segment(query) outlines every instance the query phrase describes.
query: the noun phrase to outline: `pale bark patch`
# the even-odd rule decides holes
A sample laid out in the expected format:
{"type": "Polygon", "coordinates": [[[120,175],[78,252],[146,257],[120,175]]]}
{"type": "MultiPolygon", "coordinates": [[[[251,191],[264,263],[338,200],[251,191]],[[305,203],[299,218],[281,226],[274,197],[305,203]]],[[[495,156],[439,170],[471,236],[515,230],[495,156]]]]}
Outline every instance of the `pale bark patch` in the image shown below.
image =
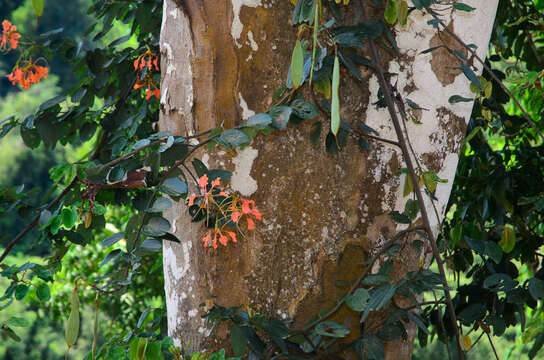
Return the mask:
{"type": "Polygon", "coordinates": [[[235,167],[231,180],[231,188],[244,196],[250,196],[258,190],[258,185],[256,180],[251,177],[251,170],[254,162],[258,155],[258,150],[249,146],[238,152],[237,156],[232,159],[232,161],[235,167]]]}

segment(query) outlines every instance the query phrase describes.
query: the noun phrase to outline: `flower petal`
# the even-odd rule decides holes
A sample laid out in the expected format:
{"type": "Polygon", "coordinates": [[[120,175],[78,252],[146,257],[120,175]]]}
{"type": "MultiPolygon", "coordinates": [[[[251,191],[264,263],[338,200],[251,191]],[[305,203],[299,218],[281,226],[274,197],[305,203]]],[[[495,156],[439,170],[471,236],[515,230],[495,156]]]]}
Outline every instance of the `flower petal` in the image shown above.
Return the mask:
{"type": "Polygon", "coordinates": [[[206,189],[206,188],[208,184],[208,178],[206,174],[204,174],[199,180],[198,182],[200,187],[204,189],[206,189]]]}

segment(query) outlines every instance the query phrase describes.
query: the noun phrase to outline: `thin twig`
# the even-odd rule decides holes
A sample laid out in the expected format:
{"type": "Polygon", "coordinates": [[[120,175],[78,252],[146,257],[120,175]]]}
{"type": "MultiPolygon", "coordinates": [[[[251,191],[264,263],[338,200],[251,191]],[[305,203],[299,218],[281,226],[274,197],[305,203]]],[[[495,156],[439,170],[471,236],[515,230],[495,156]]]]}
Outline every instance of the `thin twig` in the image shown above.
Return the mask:
{"type": "Polygon", "coordinates": [[[491,346],[496,359],[499,360],[499,357],[496,350],[490,335],[487,331],[486,334],[487,336],[491,346]]]}

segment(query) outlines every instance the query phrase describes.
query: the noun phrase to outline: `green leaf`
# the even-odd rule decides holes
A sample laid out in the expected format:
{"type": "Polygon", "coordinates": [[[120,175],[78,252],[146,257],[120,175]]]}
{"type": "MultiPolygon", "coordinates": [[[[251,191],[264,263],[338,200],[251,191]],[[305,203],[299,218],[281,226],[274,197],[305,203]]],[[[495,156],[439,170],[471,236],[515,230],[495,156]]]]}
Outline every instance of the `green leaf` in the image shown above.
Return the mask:
{"type": "Polygon", "coordinates": [[[502,251],[501,247],[496,243],[492,241],[485,241],[485,251],[488,256],[496,263],[499,264],[502,259],[503,252],[502,251]]]}
{"type": "Polygon", "coordinates": [[[411,312],[408,312],[408,316],[414,323],[428,335],[430,335],[430,333],[426,325],[421,317],[415,313],[411,312]]]}
{"type": "Polygon", "coordinates": [[[302,46],[300,40],[297,40],[292,54],[291,65],[291,78],[293,85],[294,89],[298,88],[302,83],[303,79],[304,57],[302,46]]]}
{"type": "Polygon", "coordinates": [[[233,351],[234,355],[241,357],[245,356],[248,347],[247,340],[242,330],[238,325],[234,324],[231,329],[231,344],[233,351]]]}
{"type": "Polygon", "coordinates": [[[26,285],[22,284],[18,284],[15,288],[15,297],[17,300],[21,300],[25,298],[29,290],[29,287],[26,285]]]}
{"type": "Polygon", "coordinates": [[[463,3],[454,3],[453,6],[456,9],[462,11],[471,12],[475,10],[477,8],[475,8],[463,3]]]}
{"type": "Polygon", "coordinates": [[[513,290],[517,286],[518,282],[512,279],[509,275],[502,273],[496,273],[489,276],[484,280],[483,285],[484,288],[494,292],[507,292],[513,290]]]}
{"type": "Polygon", "coordinates": [[[334,64],[333,68],[332,89],[331,117],[331,131],[336,137],[340,127],[340,117],[339,94],[339,86],[340,78],[339,65],[339,61],[338,56],[335,56],[334,64]]]}
{"type": "Polygon", "coordinates": [[[302,99],[296,99],[291,102],[289,106],[292,108],[294,115],[302,119],[313,119],[318,115],[318,111],[317,107],[313,104],[306,101],[302,99]]]}
{"type": "Polygon", "coordinates": [[[371,310],[378,310],[389,302],[394,295],[396,291],[396,287],[391,284],[385,284],[371,291],[371,295],[366,308],[362,316],[360,321],[363,322],[365,321],[368,315],[371,310]]]}
{"type": "Polygon", "coordinates": [[[293,111],[291,107],[285,106],[275,106],[270,109],[268,113],[269,113],[273,120],[272,127],[280,130],[284,129],[287,125],[291,115],[293,111]]]}
{"type": "Polygon", "coordinates": [[[79,332],[80,315],[79,312],[79,299],[77,287],[75,287],[71,295],[71,309],[69,317],[66,326],[65,335],[65,339],[67,344],[69,348],[73,346],[78,338],[79,332]]]}
{"type": "Polygon", "coordinates": [[[480,91],[484,90],[483,89],[483,88],[475,73],[474,73],[470,67],[465,64],[462,64],[461,67],[462,71],[467,78],[474,84],[477,86],[480,91]]]}
{"type": "Polygon", "coordinates": [[[454,226],[454,227],[450,229],[450,236],[452,240],[452,245],[456,245],[457,244],[461,241],[463,232],[463,227],[461,223],[459,223],[454,226]]]}
{"type": "Polygon", "coordinates": [[[187,184],[183,181],[177,177],[167,178],[159,187],[161,191],[171,196],[181,196],[187,194],[188,188],[187,184]]]}
{"type": "Polygon", "coordinates": [[[237,147],[243,144],[250,142],[250,139],[248,135],[241,131],[236,129],[230,129],[225,131],[220,135],[220,139],[232,146],[237,147]]]}
{"type": "Polygon", "coordinates": [[[12,329],[5,325],[1,325],[3,326],[0,326],[0,329],[3,333],[4,334],[13,340],[20,343],[21,339],[12,329]]]}
{"type": "Polygon", "coordinates": [[[107,254],[106,256],[101,262],[98,267],[100,268],[107,263],[113,259],[114,259],[120,255],[121,254],[121,250],[119,249],[115,249],[107,254]]]}
{"type": "Polygon", "coordinates": [[[171,227],[169,221],[162,217],[152,217],[149,221],[143,228],[144,235],[153,236],[160,236],[169,231],[171,227]]]}
{"type": "Polygon", "coordinates": [[[319,335],[337,338],[342,338],[348,335],[350,332],[349,328],[343,325],[333,321],[324,321],[315,326],[315,334],[319,335]]]}
{"type": "Polygon", "coordinates": [[[114,166],[116,167],[111,168],[107,175],[107,182],[111,184],[112,183],[116,183],[122,181],[125,176],[127,172],[123,167],[119,166],[114,166]]]}
{"type": "Polygon", "coordinates": [[[43,301],[47,301],[50,300],[51,296],[51,294],[49,286],[45,283],[41,283],[36,289],[36,294],[39,300],[43,301]]]}
{"type": "Polygon", "coordinates": [[[485,316],[487,309],[485,305],[480,303],[475,303],[469,305],[458,314],[458,319],[462,321],[466,326],[474,322],[474,321],[482,319],[485,316]]]}
{"type": "Polygon", "coordinates": [[[531,295],[535,300],[539,300],[544,299],[544,281],[540,279],[536,278],[531,278],[529,281],[528,285],[528,289],[531,295]]]}
{"type": "Polygon", "coordinates": [[[37,17],[38,17],[42,16],[44,9],[44,0],[32,0],[32,5],[35,13],[37,17]]]}
{"type": "Polygon", "coordinates": [[[138,150],[150,144],[151,141],[148,139],[141,139],[132,146],[132,150],[138,150]]]}
{"type": "Polygon", "coordinates": [[[107,247],[111,246],[116,243],[120,240],[124,238],[124,233],[117,233],[115,234],[110,236],[105,239],[101,242],[101,245],[107,247]]]}
{"type": "Polygon", "coordinates": [[[246,126],[253,127],[257,129],[263,129],[272,123],[272,117],[268,114],[264,113],[260,113],[255,115],[254,115],[247,119],[247,121],[241,126],[246,126]]]}
{"type": "Polygon", "coordinates": [[[405,205],[405,209],[403,213],[405,215],[411,220],[414,221],[416,218],[419,211],[419,204],[417,200],[409,199],[406,203],[405,205]]]}
{"type": "Polygon", "coordinates": [[[363,288],[358,288],[354,293],[347,297],[345,301],[348,306],[353,310],[357,312],[362,312],[365,308],[370,297],[369,291],[363,288]]]}
{"type": "Polygon", "coordinates": [[[75,209],[67,208],[63,208],[61,216],[62,218],[62,224],[68,229],[72,228],[75,224],[77,221],[77,213],[75,209]]]}
{"type": "Polygon", "coordinates": [[[40,105],[38,109],[38,111],[41,111],[46,110],[62,102],[66,99],[66,96],[62,95],[61,95],[48,100],[40,105]]]}
{"type": "Polygon", "coordinates": [[[5,323],[6,325],[14,327],[26,327],[30,326],[30,322],[26,318],[14,316],[11,316],[5,323]]]}
{"type": "Polygon", "coordinates": [[[452,95],[448,100],[450,104],[452,104],[462,102],[471,102],[475,99],[467,98],[463,97],[459,95],[452,95]]]}
{"type": "Polygon", "coordinates": [[[394,24],[396,22],[398,15],[398,13],[397,0],[388,0],[386,10],[385,8],[384,16],[385,20],[390,24],[394,24]]]}
{"type": "Polygon", "coordinates": [[[154,202],[151,208],[146,209],[145,211],[148,212],[152,213],[156,213],[164,211],[168,209],[172,206],[172,204],[171,200],[165,197],[161,197],[154,201],[154,202]]]}
{"type": "Polygon", "coordinates": [[[506,224],[503,229],[503,233],[502,234],[501,239],[498,244],[505,253],[509,253],[514,249],[516,242],[516,237],[515,228],[510,224],[506,224]]]}
{"type": "Polygon", "coordinates": [[[410,224],[411,222],[410,218],[407,216],[398,212],[399,211],[393,211],[389,213],[390,218],[394,221],[401,224],[410,224]]]}
{"type": "Polygon", "coordinates": [[[138,250],[140,250],[146,252],[158,252],[162,250],[162,242],[159,241],[154,239],[147,239],[139,246],[138,250]]]}

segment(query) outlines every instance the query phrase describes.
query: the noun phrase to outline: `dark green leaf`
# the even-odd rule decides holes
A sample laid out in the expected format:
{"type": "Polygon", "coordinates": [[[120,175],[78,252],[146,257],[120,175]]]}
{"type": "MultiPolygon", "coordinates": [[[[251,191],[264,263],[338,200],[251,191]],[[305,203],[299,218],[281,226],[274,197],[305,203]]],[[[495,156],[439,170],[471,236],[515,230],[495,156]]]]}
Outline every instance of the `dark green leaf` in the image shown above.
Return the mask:
{"type": "Polygon", "coordinates": [[[153,236],[160,236],[169,231],[171,227],[169,221],[162,217],[152,217],[149,221],[143,228],[144,235],[153,236]]]}
{"type": "Polygon", "coordinates": [[[121,254],[121,250],[119,249],[115,249],[107,254],[106,256],[99,265],[99,268],[106,264],[113,259],[114,259],[120,255],[121,254]]]}
{"type": "Polygon", "coordinates": [[[159,187],[161,191],[171,196],[181,196],[187,194],[188,188],[186,183],[177,177],[172,178],[167,178],[159,187]]]}
{"type": "Polygon", "coordinates": [[[347,297],[345,301],[348,306],[353,310],[358,312],[362,312],[365,308],[370,297],[368,290],[361,288],[359,288],[351,295],[347,297]]]}
{"type": "Polygon", "coordinates": [[[544,299],[544,281],[540,279],[536,278],[531,278],[529,281],[528,285],[528,289],[532,297],[536,300],[540,300],[544,299]]]}
{"type": "Polygon", "coordinates": [[[164,197],[160,197],[154,202],[151,208],[145,210],[148,212],[155,213],[164,211],[168,209],[172,206],[172,203],[170,199],[164,197]]]}
{"type": "Polygon", "coordinates": [[[394,221],[401,224],[410,224],[411,222],[410,218],[404,214],[402,214],[397,211],[393,211],[389,213],[390,218],[394,221]]]}
{"type": "Polygon", "coordinates": [[[461,96],[457,95],[454,95],[450,97],[448,101],[452,104],[462,102],[471,102],[475,99],[468,98],[465,98],[461,96]]]}
{"type": "Polygon", "coordinates": [[[350,333],[349,329],[343,325],[333,321],[324,321],[315,326],[315,333],[318,335],[331,337],[338,338],[342,338],[346,336],[350,333]]]}
{"type": "Polygon", "coordinates": [[[66,100],[66,96],[62,95],[53,98],[41,104],[38,109],[40,111],[46,110],[66,100]]]}
{"type": "Polygon", "coordinates": [[[120,240],[124,238],[124,233],[120,232],[122,233],[117,233],[108,237],[101,242],[101,245],[108,247],[113,245],[119,241],[120,240]]]}
{"type": "Polygon", "coordinates": [[[462,11],[471,12],[475,10],[476,8],[470,6],[466,4],[460,3],[454,3],[453,6],[456,9],[462,11]]]}
{"type": "Polygon", "coordinates": [[[275,106],[270,109],[269,113],[273,120],[272,125],[273,127],[280,130],[284,129],[287,125],[290,117],[293,111],[291,107],[285,106],[275,106]]]}
{"type": "Polygon", "coordinates": [[[475,73],[474,73],[470,67],[465,64],[463,64],[462,63],[461,68],[465,76],[473,83],[474,83],[482,92],[483,88],[475,73]]]}
{"type": "Polygon", "coordinates": [[[28,286],[23,284],[18,284],[20,285],[15,286],[15,297],[17,300],[21,300],[25,298],[29,290],[29,288],[28,286]]]}
{"type": "Polygon", "coordinates": [[[138,250],[140,250],[146,252],[158,252],[162,250],[162,242],[159,241],[154,239],[147,239],[139,246],[138,250]]]}
{"type": "Polygon", "coordinates": [[[235,356],[244,357],[247,351],[248,342],[244,334],[241,329],[238,325],[234,324],[231,329],[231,345],[235,356]]]}

